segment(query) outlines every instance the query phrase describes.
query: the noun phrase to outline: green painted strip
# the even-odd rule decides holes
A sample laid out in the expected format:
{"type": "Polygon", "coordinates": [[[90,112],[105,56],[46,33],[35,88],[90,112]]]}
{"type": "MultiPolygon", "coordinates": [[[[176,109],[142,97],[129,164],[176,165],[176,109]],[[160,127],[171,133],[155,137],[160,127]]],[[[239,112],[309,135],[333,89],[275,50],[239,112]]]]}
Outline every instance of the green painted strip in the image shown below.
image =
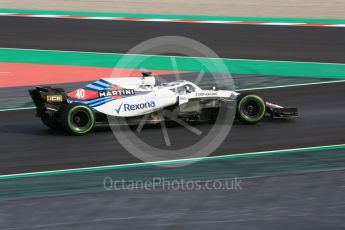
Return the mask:
{"type": "Polygon", "coordinates": [[[35,177],[56,175],[71,174],[93,172],[109,170],[120,169],[127,169],[147,167],[153,167],[185,163],[190,163],[210,161],[218,161],[244,158],[248,158],[273,155],[280,154],[305,153],[313,153],[321,151],[338,150],[345,150],[345,144],[341,144],[337,145],[324,146],[301,148],[270,151],[257,152],[251,153],[244,153],[228,155],[199,158],[184,159],[164,161],[142,163],[138,163],[119,165],[105,166],[85,168],[48,171],[28,173],[19,174],[5,175],[0,176],[0,180],[15,179],[22,178],[35,177]]]}
{"type": "Polygon", "coordinates": [[[176,19],[199,20],[203,20],[226,21],[234,21],[257,22],[280,22],[297,23],[336,24],[345,24],[345,19],[326,19],[322,18],[318,19],[296,18],[275,18],[253,17],[241,17],[219,16],[212,16],[190,15],[177,15],[155,14],[142,14],[120,13],[92,12],[63,11],[37,10],[10,9],[1,8],[0,13],[9,13],[30,14],[53,15],[64,15],[79,16],[102,17],[117,17],[140,18],[165,19],[176,19]]]}
{"type": "MultiPolygon", "coordinates": [[[[245,74],[268,75],[295,77],[308,77],[328,79],[345,79],[345,64],[326,63],[304,62],[280,61],[256,60],[202,58],[196,57],[175,57],[176,63],[180,71],[191,71],[198,72],[202,70],[206,72],[222,73],[230,71],[233,74],[245,74]],[[223,62],[227,68],[223,68],[221,64],[223,62]]],[[[170,56],[137,55],[137,54],[130,55],[106,53],[81,52],[63,51],[37,50],[16,49],[6,48],[0,48],[0,62],[22,63],[41,64],[51,64],[81,66],[89,66],[113,68],[116,64],[118,68],[136,68],[166,70],[173,70],[174,66],[170,56]]]]}

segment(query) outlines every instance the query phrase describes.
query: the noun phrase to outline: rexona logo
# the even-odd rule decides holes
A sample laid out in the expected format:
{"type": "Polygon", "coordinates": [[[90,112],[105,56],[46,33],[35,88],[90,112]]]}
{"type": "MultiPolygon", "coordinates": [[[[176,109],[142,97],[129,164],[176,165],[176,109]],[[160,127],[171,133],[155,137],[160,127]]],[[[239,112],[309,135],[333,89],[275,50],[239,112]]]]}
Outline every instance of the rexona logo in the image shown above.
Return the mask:
{"type": "Polygon", "coordinates": [[[135,90],[133,89],[122,89],[118,90],[114,90],[104,91],[99,93],[99,97],[117,96],[126,95],[135,95],[135,90]]]}
{"type": "Polygon", "coordinates": [[[144,109],[151,108],[155,108],[156,106],[155,102],[153,101],[148,102],[135,104],[125,104],[121,103],[119,107],[116,109],[114,110],[118,113],[120,113],[122,106],[124,109],[124,111],[134,111],[144,109]]]}

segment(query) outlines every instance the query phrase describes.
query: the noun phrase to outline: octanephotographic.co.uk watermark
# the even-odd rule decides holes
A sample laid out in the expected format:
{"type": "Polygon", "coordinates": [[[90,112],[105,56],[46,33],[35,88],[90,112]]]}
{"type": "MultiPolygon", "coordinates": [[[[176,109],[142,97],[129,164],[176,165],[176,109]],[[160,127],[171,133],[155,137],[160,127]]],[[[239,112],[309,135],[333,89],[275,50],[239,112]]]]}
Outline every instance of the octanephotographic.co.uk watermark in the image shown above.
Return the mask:
{"type": "Polygon", "coordinates": [[[168,190],[179,191],[196,191],[221,190],[232,191],[243,190],[242,184],[242,180],[236,177],[230,179],[214,180],[189,180],[184,178],[172,179],[168,179],[164,177],[154,177],[149,179],[139,180],[129,180],[125,178],[113,178],[109,176],[104,178],[103,182],[103,186],[104,190],[108,191],[119,190],[136,190],[159,191],[164,191],[168,190]]]}

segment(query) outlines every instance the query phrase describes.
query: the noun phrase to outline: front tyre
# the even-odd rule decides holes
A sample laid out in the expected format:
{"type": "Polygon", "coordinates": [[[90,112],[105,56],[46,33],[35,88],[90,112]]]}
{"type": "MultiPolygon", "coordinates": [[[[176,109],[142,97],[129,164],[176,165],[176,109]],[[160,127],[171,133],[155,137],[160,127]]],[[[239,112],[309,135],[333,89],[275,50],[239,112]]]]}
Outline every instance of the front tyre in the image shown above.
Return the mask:
{"type": "Polygon", "coordinates": [[[237,99],[236,118],[240,121],[247,124],[255,124],[261,121],[264,117],[266,113],[266,105],[264,100],[260,97],[256,95],[252,94],[240,94],[237,99]]]}
{"type": "Polygon", "coordinates": [[[68,104],[64,109],[62,113],[61,120],[62,118],[61,123],[62,123],[65,129],[65,130],[74,135],[83,135],[88,133],[92,131],[95,125],[95,117],[94,113],[91,108],[83,104],[68,104]]]}

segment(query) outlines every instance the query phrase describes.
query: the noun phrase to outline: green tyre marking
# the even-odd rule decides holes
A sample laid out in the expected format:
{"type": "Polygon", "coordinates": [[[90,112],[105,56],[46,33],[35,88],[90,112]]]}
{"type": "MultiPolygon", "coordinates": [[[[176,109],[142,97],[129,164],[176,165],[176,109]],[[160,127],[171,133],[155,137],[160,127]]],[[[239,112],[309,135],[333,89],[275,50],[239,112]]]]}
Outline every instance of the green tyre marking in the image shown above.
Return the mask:
{"type": "Polygon", "coordinates": [[[68,131],[69,131],[74,134],[80,135],[85,134],[89,132],[94,128],[95,120],[94,114],[92,110],[88,107],[84,105],[75,105],[75,106],[71,108],[68,112],[67,121],[67,125],[68,131]],[[72,113],[79,109],[83,109],[86,110],[89,116],[90,122],[89,120],[87,127],[86,125],[86,129],[83,127],[76,127],[76,126],[72,124],[72,113]]]}
{"type": "Polygon", "coordinates": [[[262,98],[256,95],[250,94],[249,94],[240,99],[240,101],[237,107],[237,111],[238,111],[242,119],[246,121],[245,122],[249,123],[254,124],[260,121],[264,116],[266,112],[266,107],[265,103],[262,98]],[[258,117],[257,118],[253,117],[251,117],[247,115],[243,112],[241,108],[243,104],[244,103],[253,98],[257,100],[260,103],[263,108],[262,114],[258,117]]]}

